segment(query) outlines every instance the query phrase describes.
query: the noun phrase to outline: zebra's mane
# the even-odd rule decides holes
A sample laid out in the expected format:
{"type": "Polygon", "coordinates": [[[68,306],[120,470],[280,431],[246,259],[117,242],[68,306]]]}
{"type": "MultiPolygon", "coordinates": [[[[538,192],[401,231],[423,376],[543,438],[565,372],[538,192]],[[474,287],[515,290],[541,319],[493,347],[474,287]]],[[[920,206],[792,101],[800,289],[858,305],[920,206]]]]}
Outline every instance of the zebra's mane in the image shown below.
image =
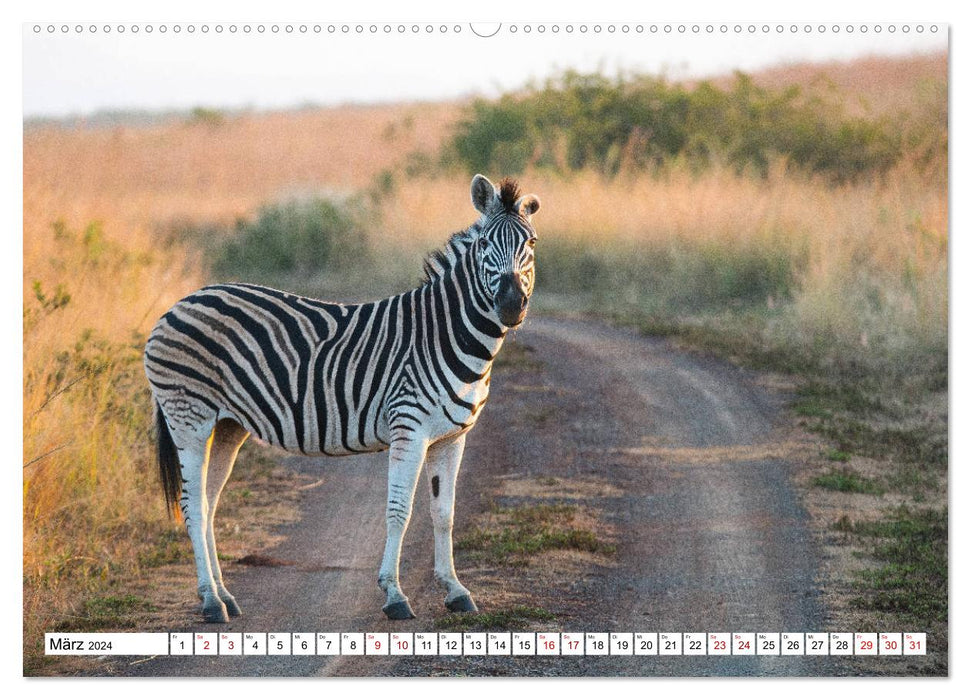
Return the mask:
{"type": "Polygon", "coordinates": [[[474,225],[465,230],[453,233],[441,249],[431,252],[426,258],[423,265],[424,277],[423,284],[431,283],[441,278],[451,270],[459,258],[468,248],[475,239],[478,231],[478,225],[474,225]]]}
{"type": "Polygon", "coordinates": [[[518,182],[512,178],[506,177],[501,180],[499,184],[499,199],[501,204],[507,213],[515,213],[515,204],[521,196],[521,191],[518,182]]]}

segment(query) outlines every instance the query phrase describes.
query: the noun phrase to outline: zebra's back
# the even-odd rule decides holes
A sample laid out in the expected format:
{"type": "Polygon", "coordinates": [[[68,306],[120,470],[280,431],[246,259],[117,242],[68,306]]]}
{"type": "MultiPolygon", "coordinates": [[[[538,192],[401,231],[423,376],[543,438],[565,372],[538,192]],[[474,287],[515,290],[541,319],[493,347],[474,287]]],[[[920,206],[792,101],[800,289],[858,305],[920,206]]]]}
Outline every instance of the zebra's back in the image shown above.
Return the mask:
{"type": "Polygon", "coordinates": [[[303,453],[345,454],[385,449],[389,442],[386,403],[409,347],[411,298],[408,294],[365,304],[349,305],[329,303],[256,285],[228,284],[207,286],[179,301],[156,325],[147,343],[145,357],[146,371],[160,405],[171,422],[202,423],[206,417],[231,418],[268,443],[303,453]]]}

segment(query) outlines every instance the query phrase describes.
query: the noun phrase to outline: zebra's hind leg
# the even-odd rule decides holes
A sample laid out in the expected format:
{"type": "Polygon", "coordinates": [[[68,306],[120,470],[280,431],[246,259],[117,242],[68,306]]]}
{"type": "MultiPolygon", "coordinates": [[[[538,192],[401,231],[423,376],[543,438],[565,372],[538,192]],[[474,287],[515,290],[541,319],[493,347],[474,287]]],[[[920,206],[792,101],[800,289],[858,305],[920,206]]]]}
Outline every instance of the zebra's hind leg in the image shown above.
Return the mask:
{"type": "Polygon", "coordinates": [[[464,450],[465,433],[453,440],[437,443],[429,448],[427,456],[427,474],[430,493],[430,503],[435,545],[435,577],[446,588],[445,605],[448,610],[454,612],[476,612],[477,608],[468,589],[459,582],[454,568],[452,535],[454,516],[455,486],[464,450]]]}
{"type": "Polygon", "coordinates": [[[410,619],[415,617],[407,598],[399,587],[399,569],[402,540],[411,515],[416,485],[427,449],[427,442],[411,432],[392,437],[389,460],[388,500],[386,510],[387,534],[386,545],[379,573],[379,585],[386,594],[386,603],[382,609],[390,620],[410,619]]]}
{"type": "Polygon", "coordinates": [[[195,424],[192,429],[173,431],[173,438],[177,447],[183,484],[180,506],[187,531],[192,543],[197,574],[198,594],[202,602],[203,617],[206,622],[228,622],[228,613],[225,605],[218,595],[208,550],[207,527],[209,509],[206,494],[207,471],[215,423],[215,415],[211,419],[200,424],[195,424]]]}
{"type": "Polygon", "coordinates": [[[206,484],[207,509],[206,528],[207,551],[218,597],[225,606],[227,612],[230,617],[237,617],[241,615],[241,611],[235,599],[225,587],[219,562],[214,533],[214,520],[220,495],[230,475],[240,448],[250,434],[232,419],[222,419],[217,422],[213,432],[209,457],[206,484]]]}

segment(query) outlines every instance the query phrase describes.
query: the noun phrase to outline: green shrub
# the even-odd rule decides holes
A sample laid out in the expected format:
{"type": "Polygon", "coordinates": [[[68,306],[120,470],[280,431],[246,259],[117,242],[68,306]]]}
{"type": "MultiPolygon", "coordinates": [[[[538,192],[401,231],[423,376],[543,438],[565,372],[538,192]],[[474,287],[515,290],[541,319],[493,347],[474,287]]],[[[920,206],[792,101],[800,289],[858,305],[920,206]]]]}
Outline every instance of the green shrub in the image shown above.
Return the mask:
{"type": "Polygon", "coordinates": [[[318,271],[322,269],[338,269],[355,266],[367,259],[369,250],[366,236],[358,221],[358,217],[350,207],[321,198],[304,201],[294,201],[266,206],[259,211],[255,221],[243,220],[237,222],[234,233],[225,243],[216,255],[215,272],[222,274],[232,273],[265,274],[318,271]]]}
{"type": "Polygon", "coordinates": [[[839,102],[808,97],[797,87],[774,89],[759,87],[746,75],[738,73],[732,86],[723,90],[706,81],[691,89],[650,76],[619,77],[613,80],[596,74],[582,74],[570,71],[547,81],[542,88],[534,86],[492,101],[481,99],[471,104],[441,162],[456,162],[470,172],[522,173],[528,166],[570,171],[592,168],[611,176],[626,168],[660,167],[675,159],[684,159],[697,170],[719,160],[732,165],[740,172],[749,171],[765,176],[772,161],[782,158],[794,168],[813,173],[822,173],[836,182],[850,181],[862,175],[883,173],[897,162],[902,152],[902,134],[888,122],[847,116],[839,102]]]}

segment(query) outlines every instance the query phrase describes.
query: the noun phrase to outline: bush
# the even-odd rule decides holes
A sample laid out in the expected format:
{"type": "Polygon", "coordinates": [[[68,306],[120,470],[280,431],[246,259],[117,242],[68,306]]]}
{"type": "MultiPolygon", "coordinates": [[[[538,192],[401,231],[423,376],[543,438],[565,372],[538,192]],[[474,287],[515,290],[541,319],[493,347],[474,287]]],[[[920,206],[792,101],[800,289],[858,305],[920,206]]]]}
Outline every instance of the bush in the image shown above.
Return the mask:
{"type": "Polygon", "coordinates": [[[359,217],[346,205],[341,205],[321,197],[305,201],[295,201],[267,206],[260,210],[255,221],[241,220],[236,224],[234,234],[223,246],[216,259],[215,268],[218,273],[269,273],[308,272],[359,265],[362,259],[367,259],[369,250],[366,236],[358,222],[359,217]]]}
{"type": "Polygon", "coordinates": [[[902,135],[886,121],[846,116],[840,103],[804,96],[797,86],[779,90],[760,87],[739,72],[731,88],[723,90],[706,81],[691,89],[646,75],[612,80],[599,75],[568,72],[539,88],[535,87],[491,101],[477,99],[459,124],[443,162],[456,161],[470,172],[499,172],[517,174],[530,167],[574,171],[591,168],[611,177],[624,169],[658,168],[675,159],[684,159],[698,170],[721,160],[742,172],[750,170],[765,177],[771,162],[781,158],[797,169],[826,175],[836,182],[845,182],[863,175],[883,173],[895,164],[902,154],[902,135]]]}

